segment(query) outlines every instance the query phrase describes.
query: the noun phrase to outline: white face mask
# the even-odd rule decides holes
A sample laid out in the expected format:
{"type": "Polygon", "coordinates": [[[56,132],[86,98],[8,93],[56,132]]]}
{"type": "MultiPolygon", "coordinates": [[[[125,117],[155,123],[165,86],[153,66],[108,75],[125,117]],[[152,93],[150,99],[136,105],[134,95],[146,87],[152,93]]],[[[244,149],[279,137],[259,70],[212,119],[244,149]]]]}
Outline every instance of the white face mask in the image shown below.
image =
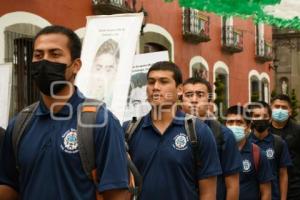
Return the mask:
{"type": "Polygon", "coordinates": [[[283,122],[287,120],[289,117],[289,115],[288,110],[284,109],[272,109],[272,119],[279,122],[283,122]]]}
{"type": "Polygon", "coordinates": [[[227,126],[233,133],[237,142],[240,142],[244,137],[245,139],[245,128],[242,126],[227,126]]]}

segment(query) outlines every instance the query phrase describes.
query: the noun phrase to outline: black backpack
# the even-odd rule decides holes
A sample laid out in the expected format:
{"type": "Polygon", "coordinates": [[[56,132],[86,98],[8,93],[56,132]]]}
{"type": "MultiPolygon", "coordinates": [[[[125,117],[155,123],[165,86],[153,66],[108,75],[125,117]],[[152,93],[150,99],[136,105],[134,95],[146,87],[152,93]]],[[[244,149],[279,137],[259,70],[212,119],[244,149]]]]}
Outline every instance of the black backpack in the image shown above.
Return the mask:
{"type": "Polygon", "coordinates": [[[211,129],[215,139],[218,149],[219,150],[224,150],[225,141],[224,140],[224,136],[222,132],[221,127],[222,126],[220,122],[216,120],[212,119],[213,120],[209,120],[209,128],[211,129]]]}
{"type": "Polygon", "coordinates": [[[283,140],[280,136],[273,134],[272,134],[274,137],[274,145],[275,157],[277,161],[277,167],[279,170],[280,166],[280,162],[283,149],[283,140]]]}
{"type": "MultiPolygon", "coordinates": [[[[79,108],[77,128],[78,134],[78,145],[80,157],[82,164],[84,170],[86,174],[95,184],[98,183],[96,172],[95,155],[93,131],[94,126],[92,125],[96,123],[97,110],[101,110],[100,109],[103,103],[100,101],[92,99],[85,99],[80,109],[79,108]]],[[[24,132],[31,120],[40,102],[36,102],[22,110],[17,116],[13,130],[12,137],[12,143],[15,157],[17,165],[16,167],[19,172],[18,157],[18,149],[19,143],[22,137],[24,132]]],[[[141,190],[142,178],[136,167],[130,158],[130,157],[127,151],[127,158],[128,168],[130,177],[130,185],[129,190],[133,197],[137,197],[141,190]]],[[[125,142],[125,146],[129,146],[125,142]]]]}

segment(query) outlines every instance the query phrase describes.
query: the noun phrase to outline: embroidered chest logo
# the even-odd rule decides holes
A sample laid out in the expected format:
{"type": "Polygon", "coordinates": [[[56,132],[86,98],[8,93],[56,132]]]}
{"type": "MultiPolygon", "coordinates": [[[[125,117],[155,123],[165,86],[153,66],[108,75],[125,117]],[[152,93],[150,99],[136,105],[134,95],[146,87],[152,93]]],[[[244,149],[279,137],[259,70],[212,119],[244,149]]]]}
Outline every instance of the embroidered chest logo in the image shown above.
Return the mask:
{"type": "Polygon", "coordinates": [[[244,159],[246,160],[243,160],[243,172],[249,172],[251,168],[251,163],[248,159],[244,159]]]}
{"type": "Polygon", "coordinates": [[[266,151],[266,155],[268,159],[274,159],[274,150],[272,148],[268,148],[266,151]]]}
{"type": "Polygon", "coordinates": [[[173,147],[178,150],[186,150],[187,148],[188,138],[186,134],[181,133],[177,135],[173,138],[174,142],[173,147]]]}
{"type": "Polygon", "coordinates": [[[77,153],[79,151],[78,148],[78,143],[77,130],[73,129],[71,129],[67,131],[62,135],[63,144],[62,142],[61,146],[62,150],[66,152],[67,153],[77,153]]]}

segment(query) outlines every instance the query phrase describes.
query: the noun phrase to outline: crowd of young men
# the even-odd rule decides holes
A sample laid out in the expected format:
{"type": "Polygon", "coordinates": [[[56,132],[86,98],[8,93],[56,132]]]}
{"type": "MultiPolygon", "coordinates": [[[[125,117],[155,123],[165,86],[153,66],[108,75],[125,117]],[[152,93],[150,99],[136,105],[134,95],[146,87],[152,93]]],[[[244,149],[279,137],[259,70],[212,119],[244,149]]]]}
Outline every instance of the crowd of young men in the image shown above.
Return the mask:
{"type": "MultiPolygon", "coordinates": [[[[82,131],[80,121],[81,111],[77,108],[87,101],[73,82],[81,66],[80,55],[81,46],[79,39],[73,31],[61,26],[52,26],[44,28],[35,38],[32,67],[34,72],[33,77],[41,93],[41,99],[34,109],[27,108],[10,122],[5,134],[0,160],[0,200],[23,199],[27,200],[54,199],[94,199],[123,200],[127,199],[128,177],[126,162],[125,137],[128,142],[128,149],[131,159],[144,179],[138,200],[197,200],[201,199],[236,200],[271,200],[300,199],[300,149],[298,145],[300,137],[300,127],[291,118],[291,103],[288,96],[280,95],[271,100],[271,107],[263,102],[250,103],[245,107],[238,105],[232,106],[227,110],[224,125],[220,124],[215,117],[211,97],[212,89],[209,82],[200,78],[191,78],[184,81],[179,67],[171,62],[156,62],[147,73],[147,99],[152,107],[151,111],[142,118],[132,120],[123,124],[123,130],[118,121],[104,105],[97,107],[98,111],[94,119],[97,126],[92,130],[92,145],[84,146],[83,134],[88,134],[88,131],[82,131]],[[90,164],[81,151],[94,151],[94,164],[96,181],[90,178],[85,169],[86,163],[90,164]],[[31,118],[23,129],[16,128],[21,126],[17,118],[28,110],[32,112],[31,118]],[[16,129],[23,132],[19,138],[16,129]],[[60,84],[51,87],[57,80],[60,84]],[[61,84],[62,80],[69,84],[61,84]]],[[[91,106],[87,111],[92,112],[91,106]]]]}

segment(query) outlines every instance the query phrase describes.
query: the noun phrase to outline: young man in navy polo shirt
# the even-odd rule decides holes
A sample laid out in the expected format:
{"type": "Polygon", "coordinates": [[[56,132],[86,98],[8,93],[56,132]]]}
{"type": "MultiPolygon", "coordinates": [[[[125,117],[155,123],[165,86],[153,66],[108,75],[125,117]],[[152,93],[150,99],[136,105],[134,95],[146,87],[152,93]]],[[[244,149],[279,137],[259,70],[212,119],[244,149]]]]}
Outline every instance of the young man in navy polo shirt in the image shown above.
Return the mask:
{"type": "Polygon", "coordinates": [[[276,152],[275,149],[274,136],[269,130],[272,113],[270,106],[266,102],[260,101],[247,105],[250,112],[251,117],[251,121],[253,129],[249,137],[249,139],[251,142],[256,144],[266,152],[266,155],[270,163],[271,169],[275,179],[272,182],[272,200],[285,200],[287,197],[287,192],[288,178],[287,167],[292,165],[287,146],[286,142],[280,138],[282,143],[280,147],[281,148],[280,152],[276,152]],[[280,153],[281,151],[281,155],[276,155],[276,153],[280,153]]]}
{"type": "Polygon", "coordinates": [[[226,116],[226,121],[225,123],[228,128],[231,129],[238,144],[238,147],[242,157],[243,169],[240,173],[240,187],[239,200],[271,200],[271,181],[273,178],[269,163],[264,152],[260,148],[256,146],[257,150],[259,156],[254,156],[254,147],[247,138],[246,131],[249,127],[249,117],[242,106],[233,106],[227,109],[226,116]],[[256,162],[253,160],[257,159],[256,162]]]}
{"type": "MultiPolygon", "coordinates": [[[[182,77],[180,69],[173,62],[157,62],[149,70],[147,76],[147,94],[148,100],[152,106],[150,113],[143,117],[141,122],[132,136],[129,142],[129,149],[133,160],[143,177],[143,185],[139,200],[198,200],[200,199],[211,200],[215,199],[216,191],[216,178],[221,172],[220,164],[218,158],[216,146],[213,136],[207,125],[196,119],[195,128],[199,145],[200,166],[195,167],[195,161],[190,143],[185,128],[185,114],[177,108],[178,95],[182,95],[182,77]]],[[[128,122],[123,125],[125,130],[128,126],[128,122]]]]}
{"type": "MultiPolygon", "coordinates": [[[[182,100],[183,104],[182,106],[184,111],[190,114],[194,115],[198,117],[202,120],[214,131],[212,128],[212,123],[216,123],[218,130],[223,135],[215,137],[221,137],[223,141],[218,144],[218,152],[223,174],[218,176],[217,199],[222,200],[226,199],[229,200],[237,200],[239,196],[239,174],[241,170],[242,162],[241,157],[239,152],[233,135],[231,131],[227,128],[216,121],[211,121],[217,119],[209,119],[208,107],[211,100],[211,96],[212,92],[211,86],[209,82],[201,78],[193,78],[186,79],[183,84],[183,93],[182,100]]],[[[214,139],[218,142],[217,138],[214,139]]]]}
{"type": "Polygon", "coordinates": [[[11,121],[6,132],[0,160],[0,200],[22,199],[27,200],[54,200],[58,199],[69,200],[87,200],[96,199],[96,191],[101,192],[105,200],[117,200],[124,199],[128,185],[127,165],[122,127],[112,114],[103,105],[99,111],[96,119],[98,127],[94,129],[95,159],[97,174],[100,183],[96,184],[86,175],[83,169],[79,153],[77,131],[77,108],[85,99],[78,89],[73,85],[75,77],[81,66],[80,54],[81,50],[81,43],[79,38],[72,30],[59,26],[48,26],[41,30],[34,39],[34,51],[32,63],[33,78],[41,93],[41,99],[32,119],[24,132],[18,146],[17,161],[15,157],[12,142],[12,134],[15,120],[11,121]]]}

